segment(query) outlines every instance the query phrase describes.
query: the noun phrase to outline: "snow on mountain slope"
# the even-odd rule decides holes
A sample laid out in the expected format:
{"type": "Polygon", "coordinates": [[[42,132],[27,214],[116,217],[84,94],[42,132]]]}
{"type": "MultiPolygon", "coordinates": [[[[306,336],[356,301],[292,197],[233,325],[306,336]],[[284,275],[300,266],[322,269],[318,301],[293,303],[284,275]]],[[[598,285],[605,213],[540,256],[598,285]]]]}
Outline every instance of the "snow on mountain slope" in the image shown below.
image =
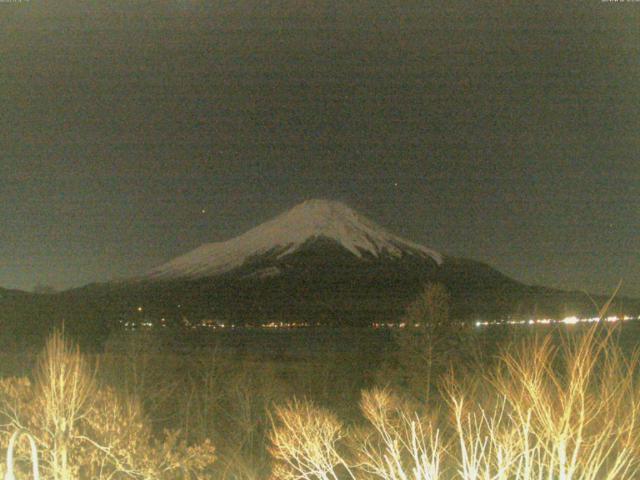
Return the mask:
{"type": "Polygon", "coordinates": [[[222,242],[206,244],[151,271],[145,278],[153,279],[197,278],[211,276],[227,272],[239,267],[249,259],[267,254],[275,254],[279,259],[297,251],[303,244],[315,238],[324,237],[336,242],[357,257],[363,259],[366,253],[376,258],[385,255],[396,257],[411,255],[435,260],[439,265],[442,261],[442,255],[421,245],[403,239],[387,231],[340,202],[321,200],[309,200],[235,238],[222,242]]]}

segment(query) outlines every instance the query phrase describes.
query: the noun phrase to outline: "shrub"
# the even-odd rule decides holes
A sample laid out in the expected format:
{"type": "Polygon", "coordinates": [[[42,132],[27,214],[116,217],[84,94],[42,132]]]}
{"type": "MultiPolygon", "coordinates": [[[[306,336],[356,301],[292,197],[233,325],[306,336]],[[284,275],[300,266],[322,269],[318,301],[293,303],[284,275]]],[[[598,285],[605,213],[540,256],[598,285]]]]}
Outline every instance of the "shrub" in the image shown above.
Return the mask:
{"type": "Polygon", "coordinates": [[[97,388],[94,372],[79,351],[66,340],[61,332],[55,332],[48,341],[33,381],[27,378],[9,378],[0,380],[0,447],[6,449],[9,437],[17,429],[26,429],[36,440],[41,457],[41,469],[44,477],[56,480],[68,480],[81,478],[104,479],[133,478],[138,479],[168,479],[192,474],[197,478],[205,473],[215,459],[213,446],[206,441],[196,446],[187,445],[181,438],[179,431],[168,431],[159,437],[154,436],[138,400],[119,396],[112,388],[97,388]]]}
{"type": "Polygon", "coordinates": [[[550,336],[511,347],[503,352],[494,371],[484,370],[480,379],[468,382],[452,376],[444,387],[447,400],[446,415],[440,418],[420,415],[418,409],[387,390],[375,390],[363,393],[361,407],[365,422],[348,430],[331,414],[305,402],[293,402],[277,410],[272,439],[272,450],[281,478],[330,479],[349,477],[412,480],[459,479],[464,480],[530,480],[548,478],[567,480],[636,479],[640,468],[640,448],[635,441],[639,435],[640,393],[637,379],[638,353],[625,357],[607,327],[597,326],[574,337],[566,337],[555,347],[550,336]]]}
{"type": "Polygon", "coordinates": [[[275,416],[273,420],[273,427],[270,438],[272,445],[270,451],[277,463],[274,468],[273,477],[291,480],[295,479],[316,480],[338,480],[346,472],[349,476],[353,477],[348,461],[344,459],[341,451],[343,447],[342,443],[345,433],[344,425],[330,412],[317,406],[311,402],[294,400],[275,409],[275,416]]]}

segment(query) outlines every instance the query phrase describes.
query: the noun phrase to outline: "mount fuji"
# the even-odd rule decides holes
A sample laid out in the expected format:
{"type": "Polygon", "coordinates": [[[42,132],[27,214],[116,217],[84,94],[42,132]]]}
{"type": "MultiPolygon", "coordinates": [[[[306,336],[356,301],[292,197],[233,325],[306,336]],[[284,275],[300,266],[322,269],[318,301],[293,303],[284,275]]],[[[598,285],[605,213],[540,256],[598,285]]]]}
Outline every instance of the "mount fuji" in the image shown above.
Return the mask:
{"type": "Polygon", "coordinates": [[[288,266],[287,259],[320,246],[331,246],[336,250],[342,250],[342,255],[364,264],[384,260],[389,261],[407,259],[439,265],[443,263],[443,256],[437,252],[421,245],[398,237],[339,202],[323,200],[309,200],[231,240],[203,245],[150,271],[143,279],[154,280],[196,279],[209,277],[239,270],[254,270],[248,275],[269,276],[277,275],[288,266]]]}
{"type": "MultiPolygon", "coordinates": [[[[536,316],[560,318],[570,315],[594,315],[592,300],[582,292],[566,291],[521,283],[478,261],[453,257],[393,234],[340,202],[324,200],[308,200],[235,238],[222,242],[205,244],[132,279],[90,285],[49,295],[10,294],[0,291],[0,316],[21,335],[51,322],[64,321],[67,328],[73,327],[85,337],[99,338],[120,322],[164,319],[177,325],[207,321],[218,321],[240,325],[276,322],[300,322],[350,326],[360,326],[397,321],[428,282],[438,282],[445,286],[451,297],[451,314],[453,318],[470,320],[536,316]]],[[[640,312],[640,301],[620,298],[625,311],[640,312]]],[[[601,305],[607,298],[595,296],[601,305]]]]}
{"type": "MultiPolygon", "coordinates": [[[[529,315],[562,316],[569,313],[590,312],[593,308],[590,298],[580,292],[570,292],[523,284],[480,262],[445,255],[418,243],[399,237],[340,202],[316,199],[306,201],[237,237],[222,242],[205,244],[157,267],[137,278],[119,285],[126,298],[145,303],[159,316],[226,319],[239,323],[302,319],[337,324],[360,325],[397,320],[427,282],[439,282],[445,285],[452,298],[452,314],[462,319],[501,318],[511,315],[529,315]]],[[[133,308],[133,300],[126,307],[133,308]]]]}

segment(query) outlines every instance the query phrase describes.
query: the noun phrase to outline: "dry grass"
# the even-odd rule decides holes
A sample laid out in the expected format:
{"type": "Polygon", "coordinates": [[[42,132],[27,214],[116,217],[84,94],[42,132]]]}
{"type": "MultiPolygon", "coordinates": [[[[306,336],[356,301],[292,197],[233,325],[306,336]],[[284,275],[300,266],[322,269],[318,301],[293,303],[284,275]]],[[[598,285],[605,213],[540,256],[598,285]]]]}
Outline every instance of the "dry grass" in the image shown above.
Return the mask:
{"type": "Polygon", "coordinates": [[[362,394],[361,408],[364,416],[368,422],[369,428],[361,431],[358,437],[355,450],[359,468],[373,477],[394,480],[404,480],[410,478],[418,480],[434,480],[440,477],[443,445],[441,443],[440,432],[433,428],[436,419],[419,415],[412,407],[396,395],[385,389],[375,389],[362,394]]]}
{"type": "MultiPolygon", "coordinates": [[[[581,333],[575,332],[558,342],[547,336],[504,347],[495,362],[456,374],[440,375],[440,395],[424,390],[421,399],[398,388],[366,388],[361,394],[357,419],[340,402],[354,405],[346,374],[365,358],[348,364],[337,384],[331,375],[308,375],[320,371],[297,364],[276,369],[248,359],[237,362],[215,351],[201,352],[182,359],[156,350],[153,342],[113,356],[103,355],[100,371],[58,332],[51,337],[32,376],[0,379],[0,448],[5,448],[9,437],[18,427],[33,434],[40,452],[42,478],[58,480],[85,479],[236,479],[371,480],[593,480],[634,479],[640,474],[640,446],[636,445],[639,429],[638,354],[625,354],[619,349],[616,329],[601,325],[581,333]],[[315,401],[283,399],[291,393],[310,396],[315,401]],[[333,389],[336,405],[327,403],[333,389]]],[[[19,473],[28,477],[28,464],[18,463],[19,473]]],[[[418,356],[412,365],[407,356],[406,368],[417,368],[418,356]]]]}
{"type": "Polygon", "coordinates": [[[549,337],[504,350],[495,370],[483,373],[470,382],[450,378],[445,389],[448,402],[444,417],[427,417],[386,390],[364,392],[361,407],[366,424],[358,428],[345,429],[335,417],[309,403],[297,402],[278,410],[272,438],[272,450],[285,478],[326,479],[343,478],[346,471],[351,477],[408,480],[460,479],[467,480],[529,480],[556,479],[563,480],[632,479],[637,477],[640,464],[640,450],[634,441],[639,434],[640,394],[637,384],[638,355],[626,356],[620,351],[610,330],[599,326],[579,335],[565,338],[560,347],[554,347],[549,337]],[[352,445],[350,451],[338,454],[337,441],[352,445]]]}
{"type": "MultiPolygon", "coordinates": [[[[107,387],[99,387],[95,379],[94,370],[76,347],[66,340],[61,332],[55,332],[47,342],[33,380],[26,377],[7,378],[0,380],[0,448],[6,450],[11,435],[17,430],[27,431],[35,440],[39,451],[42,478],[56,480],[93,479],[101,480],[126,478],[143,480],[181,478],[203,478],[216,458],[211,444],[205,441],[197,445],[188,445],[177,431],[167,431],[160,435],[155,435],[138,399],[122,395],[107,387]]],[[[26,475],[23,465],[19,463],[20,474],[26,475]]]]}

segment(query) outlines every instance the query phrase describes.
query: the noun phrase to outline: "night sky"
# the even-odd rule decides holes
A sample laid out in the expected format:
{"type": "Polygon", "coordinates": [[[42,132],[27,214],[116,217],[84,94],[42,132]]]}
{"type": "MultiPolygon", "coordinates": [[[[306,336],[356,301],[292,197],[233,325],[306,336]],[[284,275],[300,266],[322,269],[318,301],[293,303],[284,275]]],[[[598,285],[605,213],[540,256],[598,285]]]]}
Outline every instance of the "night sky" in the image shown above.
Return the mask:
{"type": "Polygon", "coordinates": [[[564,1],[453,1],[309,0],[34,1],[0,4],[0,286],[30,289],[39,284],[63,288],[139,274],[203,243],[231,238],[308,198],[339,199],[393,232],[446,253],[483,260],[520,281],[609,293],[622,277],[624,294],[640,296],[640,2],[564,1]]]}

